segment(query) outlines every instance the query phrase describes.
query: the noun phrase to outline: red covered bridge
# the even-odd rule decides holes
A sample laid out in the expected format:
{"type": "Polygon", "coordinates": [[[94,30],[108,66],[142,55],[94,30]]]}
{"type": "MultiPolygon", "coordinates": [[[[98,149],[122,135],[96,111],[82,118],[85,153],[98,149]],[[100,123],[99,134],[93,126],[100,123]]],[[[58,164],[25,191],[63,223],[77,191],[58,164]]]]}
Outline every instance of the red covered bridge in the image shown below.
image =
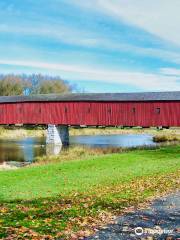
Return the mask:
{"type": "Polygon", "coordinates": [[[178,92],[164,92],[142,93],[112,93],[76,94],[54,95],[19,96],[5,97],[0,97],[0,124],[43,124],[48,125],[47,143],[67,144],[69,141],[68,126],[79,126],[83,125],[88,126],[136,126],[149,127],[153,126],[170,127],[180,127],[180,91],[178,92]]]}
{"type": "Polygon", "coordinates": [[[0,124],[43,124],[66,125],[71,125],[76,126],[80,125],[93,126],[141,126],[143,127],[158,126],[168,127],[173,126],[180,126],[180,91],[174,92],[163,92],[141,93],[110,93],[76,94],[54,95],[17,96],[7,97],[0,97],[0,124]]]}

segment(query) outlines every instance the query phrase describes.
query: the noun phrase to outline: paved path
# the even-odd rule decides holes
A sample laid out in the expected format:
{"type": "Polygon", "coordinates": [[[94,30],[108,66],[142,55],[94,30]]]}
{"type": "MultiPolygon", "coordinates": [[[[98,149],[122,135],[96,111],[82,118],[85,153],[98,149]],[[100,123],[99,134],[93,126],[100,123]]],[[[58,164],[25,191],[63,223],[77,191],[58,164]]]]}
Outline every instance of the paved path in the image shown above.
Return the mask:
{"type": "Polygon", "coordinates": [[[146,240],[144,239],[150,240],[154,239],[163,240],[180,240],[180,192],[173,194],[157,200],[153,202],[149,208],[145,210],[139,210],[133,213],[130,213],[124,216],[117,219],[115,224],[107,226],[105,229],[101,230],[94,236],[86,239],[90,240],[94,239],[109,240],[132,240],[139,239],[146,240]],[[134,233],[136,228],[137,234],[134,233]]]}

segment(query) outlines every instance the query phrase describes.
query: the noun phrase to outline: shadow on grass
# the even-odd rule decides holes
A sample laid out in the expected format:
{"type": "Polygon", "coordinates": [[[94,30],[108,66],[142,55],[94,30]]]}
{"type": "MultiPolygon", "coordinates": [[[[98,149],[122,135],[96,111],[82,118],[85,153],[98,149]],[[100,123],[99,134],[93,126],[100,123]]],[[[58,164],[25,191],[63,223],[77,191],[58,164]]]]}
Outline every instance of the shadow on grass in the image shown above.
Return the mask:
{"type": "Polygon", "coordinates": [[[177,173],[173,173],[166,176],[157,177],[151,176],[137,179],[123,186],[112,186],[105,190],[102,189],[91,195],[80,194],[76,193],[68,196],[62,196],[41,198],[30,200],[3,200],[1,197],[0,204],[0,238],[4,239],[8,236],[27,234],[27,231],[34,232],[40,236],[48,235],[52,237],[52,239],[59,234],[63,236],[68,235],[67,232],[69,233],[76,232],[83,229],[91,229],[92,227],[97,227],[100,223],[106,224],[111,218],[115,214],[121,213],[123,209],[129,206],[135,206],[144,201],[150,196],[153,196],[161,192],[165,192],[172,188],[176,188],[178,183],[174,180],[177,178],[177,173]]]}
{"type": "Polygon", "coordinates": [[[16,232],[18,228],[18,235],[20,230],[23,226],[26,230],[29,229],[41,235],[49,235],[54,237],[60,232],[64,232],[70,229],[70,231],[77,231],[82,228],[90,228],[93,224],[98,226],[98,222],[107,221],[109,216],[112,216],[108,214],[115,209],[119,211],[133,203],[137,201],[132,201],[133,195],[131,196],[126,193],[121,195],[121,199],[118,201],[114,201],[114,199],[110,197],[98,196],[94,195],[90,196],[86,196],[82,194],[75,194],[69,197],[65,197],[59,196],[52,198],[40,198],[32,200],[14,200],[6,201],[0,200],[0,238],[4,238],[15,233],[9,232],[9,228],[16,232]]]}

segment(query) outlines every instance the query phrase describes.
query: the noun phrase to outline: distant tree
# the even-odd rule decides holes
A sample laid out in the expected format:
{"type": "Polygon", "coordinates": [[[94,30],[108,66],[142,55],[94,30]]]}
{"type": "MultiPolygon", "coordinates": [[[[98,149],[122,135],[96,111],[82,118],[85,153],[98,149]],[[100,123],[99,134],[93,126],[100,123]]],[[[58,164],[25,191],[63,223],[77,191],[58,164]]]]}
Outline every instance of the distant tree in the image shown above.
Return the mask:
{"type": "Polygon", "coordinates": [[[57,94],[63,93],[67,93],[72,91],[72,88],[68,82],[63,80],[59,77],[54,77],[38,74],[27,75],[23,74],[24,75],[0,75],[0,96],[21,95],[44,94],[58,93],[57,94]]]}
{"type": "Polygon", "coordinates": [[[70,92],[70,89],[68,85],[61,81],[57,80],[45,80],[47,81],[42,81],[39,86],[39,92],[40,94],[57,93],[66,93],[70,92]]]}
{"type": "Polygon", "coordinates": [[[24,90],[27,85],[26,81],[24,81],[21,77],[13,75],[5,75],[7,76],[3,76],[0,80],[0,95],[3,96],[18,95],[22,95],[24,94],[24,90]]]}
{"type": "Polygon", "coordinates": [[[31,90],[31,94],[47,94],[56,93],[58,94],[63,93],[67,93],[72,91],[72,87],[69,84],[69,83],[63,80],[59,77],[54,77],[39,75],[32,75],[30,78],[31,86],[32,86],[31,90]]]}

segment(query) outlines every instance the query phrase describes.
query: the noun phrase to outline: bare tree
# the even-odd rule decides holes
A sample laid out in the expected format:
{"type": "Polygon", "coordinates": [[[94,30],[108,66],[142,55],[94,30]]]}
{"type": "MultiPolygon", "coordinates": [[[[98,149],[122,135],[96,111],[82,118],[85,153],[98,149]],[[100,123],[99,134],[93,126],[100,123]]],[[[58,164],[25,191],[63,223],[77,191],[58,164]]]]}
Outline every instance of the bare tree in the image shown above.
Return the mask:
{"type": "Polygon", "coordinates": [[[63,80],[59,77],[54,77],[38,74],[27,75],[23,74],[24,75],[0,75],[0,96],[21,95],[44,94],[54,93],[58,94],[63,93],[67,93],[72,91],[72,88],[68,82],[63,80]]]}
{"type": "Polygon", "coordinates": [[[32,86],[32,90],[31,93],[34,94],[40,94],[57,93],[67,93],[72,91],[72,89],[69,83],[63,80],[59,77],[54,77],[39,75],[33,75],[30,80],[32,86]]]}

